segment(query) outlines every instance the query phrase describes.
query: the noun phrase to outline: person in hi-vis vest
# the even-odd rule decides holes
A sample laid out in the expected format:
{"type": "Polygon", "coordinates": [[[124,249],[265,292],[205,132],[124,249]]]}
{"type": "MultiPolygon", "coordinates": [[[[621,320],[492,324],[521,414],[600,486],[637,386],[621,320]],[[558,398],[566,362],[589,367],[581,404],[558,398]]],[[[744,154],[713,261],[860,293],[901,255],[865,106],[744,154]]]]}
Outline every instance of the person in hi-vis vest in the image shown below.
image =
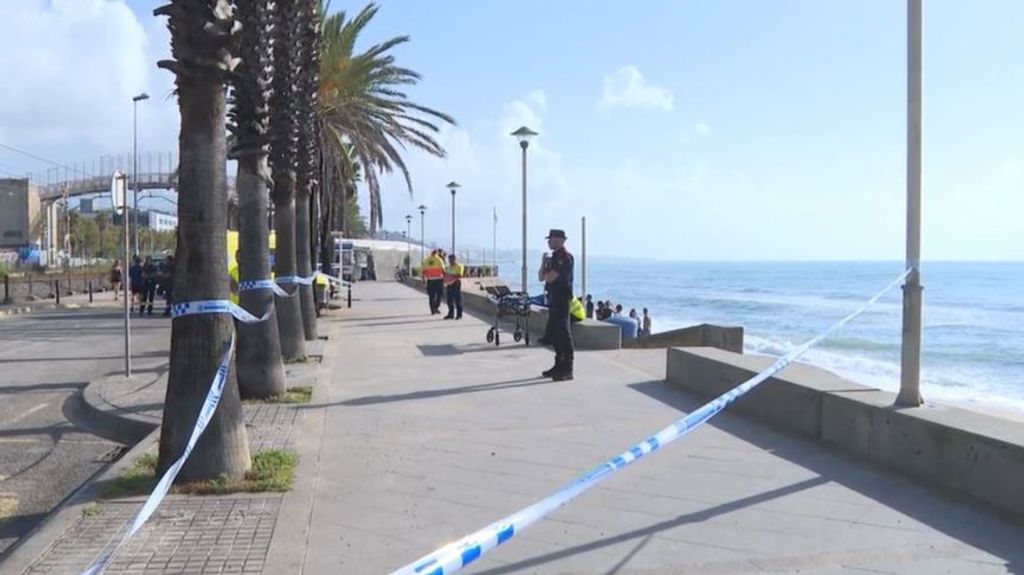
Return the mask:
{"type": "Polygon", "coordinates": [[[431,314],[432,315],[440,313],[440,308],[443,292],[444,260],[438,255],[440,250],[435,250],[422,262],[422,277],[426,281],[426,285],[431,314]]]}
{"type": "Polygon", "coordinates": [[[447,292],[447,302],[448,312],[444,319],[461,319],[463,314],[461,284],[461,280],[465,274],[465,268],[462,264],[458,262],[455,253],[448,256],[449,263],[445,269],[444,280],[447,292]]]}

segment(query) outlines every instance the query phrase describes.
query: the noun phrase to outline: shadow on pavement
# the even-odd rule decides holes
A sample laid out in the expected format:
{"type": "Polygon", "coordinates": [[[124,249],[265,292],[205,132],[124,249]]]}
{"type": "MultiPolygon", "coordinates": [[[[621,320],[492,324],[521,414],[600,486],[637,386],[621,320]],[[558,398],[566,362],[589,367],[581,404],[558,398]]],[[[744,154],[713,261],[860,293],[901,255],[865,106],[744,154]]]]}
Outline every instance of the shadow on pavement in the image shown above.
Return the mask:
{"type": "Polygon", "coordinates": [[[480,572],[478,575],[501,575],[533,568],[548,562],[559,560],[578,554],[594,551],[604,547],[643,538],[639,545],[630,552],[627,556],[608,572],[608,575],[616,573],[627,564],[629,560],[639,552],[651,536],[686,524],[697,523],[750,506],[786,496],[830,482],[821,476],[796,483],[690,513],[628,532],[600,539],[584,544],[537,556],[517,562],[480,572]]]}
{"type": "MultiPolygon", "coordinates": [[[[1024,522],[991,513],[992,509],[983,504],[938,488],[919,483],[894,471],[791,435],[774,430],[765,425],[728,413],[724,413],[714,419],[712,425],[730,434],[820,475],[823,480],[837,483],[860,493],[954,538],[1003,559],[1009,573],[1024,573],[1024,522]]],[[[684,412],[691,412],[707,401],[662,381],[633,384],[628,387],[684,412]]]]}
{"type": "Polygon", "coordinates": [[[337,406],[353,406],[372,405],[411,400],[426,399],[471,393],[523,387],[550,384],[554,383],[549,379],[536,377],[459,387],[419,391],[386,396],[367,396],[338,402],[319,405],[299,405],[298,409],[307,409],[337,406]]]}

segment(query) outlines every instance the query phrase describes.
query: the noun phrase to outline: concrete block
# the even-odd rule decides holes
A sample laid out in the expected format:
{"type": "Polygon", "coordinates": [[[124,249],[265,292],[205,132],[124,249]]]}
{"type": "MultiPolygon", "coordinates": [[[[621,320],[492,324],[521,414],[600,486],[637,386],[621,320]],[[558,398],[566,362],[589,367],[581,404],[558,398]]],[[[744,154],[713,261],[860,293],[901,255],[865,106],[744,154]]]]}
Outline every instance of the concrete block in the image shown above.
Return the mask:
{"type": "Polygon", "coordinates": [[[657,333],[650,336],[624,342],[623,347],[628,348],[643,348],[694,347],[713,347],[736,353],[742,353],[744,332],[742,327],[729,327],[706,324],[701,324],[666,332],[657,333]]]}
{"type": "MultiPolygon", "coordinates": [[[[859,391],[872,389],[843,379],[825,370],[800,364],[793,364],[774,377],[763,383],[742,398],[730,409],[753,416],[774,426],[818,440],[821,426],[821,409],[822,397],[825,393],[837,391],[859,391]]],[[[731,389],[772,365],[775,360],[771,357],[744,355],[714,348],[670,348],[667,352],[667,378],[669,382],[709,398],[715,397],[731,389]]]]}
{"type": "Polygon", "coordinates": [[[1024,514],[1024,424],[950,406],[930,405],[917,408],[898,408],[894,406],[895,394],[874,390],[869,393],[836,392],[826,395],[822,405],[822,440],[928,482],[970,495],[1013,513],[1024,514]]]}

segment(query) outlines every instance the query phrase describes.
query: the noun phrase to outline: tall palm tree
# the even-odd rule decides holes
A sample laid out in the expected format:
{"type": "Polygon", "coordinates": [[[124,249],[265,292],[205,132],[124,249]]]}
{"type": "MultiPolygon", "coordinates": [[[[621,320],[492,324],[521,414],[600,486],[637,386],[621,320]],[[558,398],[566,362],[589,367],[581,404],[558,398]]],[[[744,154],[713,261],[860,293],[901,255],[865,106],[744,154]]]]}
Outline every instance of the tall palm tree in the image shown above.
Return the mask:
{"type": "MultiPolygon", "coordinates": [[[[363,168],[369,195],[371,235],[383,224],[379,174],[400,171],[404,176],[408,190],[412,193],[411,175],[401,155],[402,150],[411,145],[441,158],[446,152],[434,138],[440,122],[455,123],[447,114],[410,101],[403,88],[420,82],[421,76],[413,70],[397,66],[390,50],[409,41],[409,36],[398,36],[372,46],[359,54],[354,51],[358,36],[377,13],[378,7],[371,2],[350,20],[343,11],[326,17],[327,5],[323,5],[321,76],[318,101],[327,143],[338,150],[350,144],[356,158],[363,168]]],[[[341,153],[325,154],[326,159],[341,157],[341,153]]]]}
{"type": "MultiPolygon", "coordinates": [[[[242,29],[238,44],[238,52],[241,62],[234,74],[230,128],[234,136],[234,145],[230,155],[238,161],[236,183],[239,206],[239,276],[242,281],[270,278],[270,260],[268,218],[268,184],[272,183],[267,166],[269,139],[269,94],[273,71],[271,59],[271,15],[267,0],[235,0],[242,29]]],[[[269,308],[272,317],[267,321],[251,324],[238,323],[238,342],[236,360],[240,393],[243,398],[262,398],[285,394],[286,386],[273,292],[269,290],[247,290],[239,293],[241,305],[259,317],[269,308]]]]}
{"type": "MultiPolygon", "coordinates": [[[[301,0],[276,0],[275,7],[273,62],[274,72],[272,86],[270,126],[271,134],[270,160],[273,176],[273,188],[274,218],[276,239],[274,271],[278,277],[297,276],[296,253],[296,212],[295,199],[296,177],[297,125],[296,95],[297,89],[297,47],[294,39],[298,29],[298,15],[301,0]]],[[[303,325],[299,298],[277,298],[277,312],[282,354],[286,361],[297,361],[306,357],[303,325]]]]}
{"type": "MultiPolygon", "coordinates": [[[[311,198],[318,183],[319,159],[319,146],[316,98],[319,81],[319,0],[301,0],[299,11],[297,36],[294,41],[297,45],[297,82],[296,105],[298,116],[297,176],[295,195],[296,230],[296,262],[299,275],[306,277],[312,276],[312,261],[311,244],[313,240],[311,198]]],[[[300,300],[305,339],[317,340],[316,307],[312,285],[300,285],[300,300]]]]}
{"type": "MultiPolygon", "coordinates": [[[[177,302],[228,299],[226,241],[227,184],[226,180],[225,91],[226,78],[238,63],[229,50],[236,24],[229,0],[176,0],[154,11],[155,15],[169,17],[173,60],[157,63],[175,74],[181,121],[179,140],[180,157],[177,258],[174,282],[177,302]]],[[[158,469],[161,473],[182,454],[223,353],[232,336],[233,320],[228,314],[178,316],[172,324],[170,369],[161,432],[158,469]]],[[[222,475],[240,479],[251,464],[237,386],[231,373],[219,405],[192,454],[178,476],[185,481],[211,479],[222,475]]]]}

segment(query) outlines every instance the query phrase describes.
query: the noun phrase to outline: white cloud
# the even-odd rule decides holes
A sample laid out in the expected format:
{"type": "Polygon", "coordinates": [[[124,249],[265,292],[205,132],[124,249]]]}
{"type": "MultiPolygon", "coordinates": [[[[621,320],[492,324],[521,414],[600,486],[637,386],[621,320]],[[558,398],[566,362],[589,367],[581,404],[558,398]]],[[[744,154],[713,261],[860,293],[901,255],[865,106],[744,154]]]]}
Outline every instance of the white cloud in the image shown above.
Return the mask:
{"type": "MultiPolygon", "coordinates": [[[[93,161],[104,155],[123,155],[125,163],[132,146],[132,96],[145,90],[152,98],[138,105],[140,161],[146,162],[145,152],[176,152],[178,125],[177,102],[168,97],[174,88],[171,74],[156,68],[155,62],[170,53],[165,19],[135,14],[123,0],[5,0],[0,26],[0,78],[8,79],[0,93],[0,141],[59,162],[85,162],[86,170],[91,170],[93,161]]],[[[46,175],[47,164],[8,152],[0,154],[0,160],[23,171],[46,175]]]]}
{"type": "Polygon", "coordinates": [[[710,135],[712,131],[711,127],[706,123],[702,121],[697,121],[693,126],[694,131],[702,135],[710,135]]]}
{"type": "Polygon", "coordinates": [[[598,103],[598,108],[606,110],[618,107],[638,109],[648,109],[668,111],[673,111],[673,93],[668,89],[648,84],[644,77],[635,66],[626,66],[617,70],[614,74],[605,76],[602,96],[598,103]]]}
{"type": "Polygon", "coordinates": [[[410,198],[400,177],[388,176],[383,182],[385,229],[405,230],[404,214],[414,214],[412,233],[416,240],[420,236],[418,216],[414,207],[422,203],[428,207],[425,223],[427,241],[447,246],[450,241],[450,193],[444,188],[447,181],[456,180],[462,185],[457,197],[457,242],[460,250],[471,248],[474,259],[480,259],[481,249],[491,247],[493,210],[498,212],[498,244],[507,249],[521,244],[521,150],[510,133],[521,126],[526,126],[541,134],[530,143],[528,150],[528,191],[529,225],[528,238],[530,249],[544,249],[543,234],[551,227],[571,228],[572,224],[564,216],[572,206],[574,188],[566,175],[561,155],[544,144],[544,110],[547,102],[543,91],[538,90],[503,104],[493,117],[444,129],[438,139],[448,152],[448,158],[439,159],[418,151],[410,151],[405,158],[413,177],[415,196],[410,198]]]}

